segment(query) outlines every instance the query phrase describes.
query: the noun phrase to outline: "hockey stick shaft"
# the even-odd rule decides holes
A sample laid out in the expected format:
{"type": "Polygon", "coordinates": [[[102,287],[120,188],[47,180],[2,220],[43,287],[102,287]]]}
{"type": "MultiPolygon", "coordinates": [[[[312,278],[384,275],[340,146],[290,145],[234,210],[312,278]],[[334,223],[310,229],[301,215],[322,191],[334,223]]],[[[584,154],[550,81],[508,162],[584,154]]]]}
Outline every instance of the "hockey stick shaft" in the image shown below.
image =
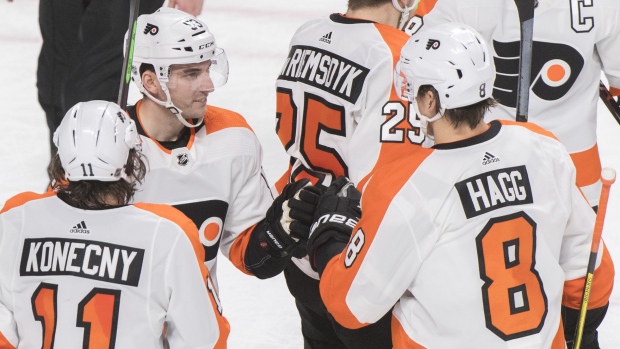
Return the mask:
{"type": "Polygon", "coordinates": [[[606,87],[601,80],[599,88],[599,95],[601,99],[604,103],[616,121],[620,124],[620,106],[618,102],[614,98],[614,97],[606,87]]]}
{"type": "Polygon", "coordinates": [[[137,18],[139,14],[139,6],[140,0],[130,0],[130,6],[128,32],[128,37],[125,43],[125,47],[124,52],[126,53],[124,57],[122,70],[122,74],[119,89],[118,104],[122,109],[126,109],[129,88],[129,84],[131,80],[131,71],[135,39],[135,35],[137,24],[137,18]]]}
{"type": "Polygon", "coordinates": [[[528,122],[529,97],[529,93],[531,78],[532,50],[533,42],[534,16],[535,0],[514,0],[517,7],[519,16],[521,41],[520,48],[519,73],[517,101],[516,121],[523,122],[528,122]]]}
{"type": "Polygon", "coordinates": [[[593,234],[591,249],[587,270],[586,278],[580,312],[575,334],[575,339],[573,349],[579,349],[581,345],[584,325],[587,311],[587,307],[590,295],[598,253],[603,227],[611,185],[614,183],[616,176],[615,171],[610,168],[604,168],[601,173],[602,189],[597,212],[593,234]]]}

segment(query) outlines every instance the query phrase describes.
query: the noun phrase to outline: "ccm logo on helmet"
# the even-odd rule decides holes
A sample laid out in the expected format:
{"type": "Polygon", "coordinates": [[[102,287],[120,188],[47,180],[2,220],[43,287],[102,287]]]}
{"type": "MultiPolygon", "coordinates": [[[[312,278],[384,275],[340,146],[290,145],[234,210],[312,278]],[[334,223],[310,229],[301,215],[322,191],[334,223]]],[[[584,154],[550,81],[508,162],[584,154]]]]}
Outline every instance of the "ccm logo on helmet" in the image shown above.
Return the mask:
{"type": "Polygon", "coordinates": [[[151,35],[155,35],[158,33],[159,29],[158,27],[152,24],[148,23],[147,22],[144,32],[144,34],[146,34],[150,33],[151,35]]]}
{"type": "Polygon", "coordinates": [[[213,40],[212,42],[207,43],[199,46],[199,50],[205,49],[210,47],[214,45],[214,44],[213,40]]]}
{"type": "Polygon", "coordinates": [[[435,50],[439,48],[440,46],[440,41],[438,40],[433,39],[429,39],[426,46],[426,50],[430,50],[431,48],[435,50]]]}

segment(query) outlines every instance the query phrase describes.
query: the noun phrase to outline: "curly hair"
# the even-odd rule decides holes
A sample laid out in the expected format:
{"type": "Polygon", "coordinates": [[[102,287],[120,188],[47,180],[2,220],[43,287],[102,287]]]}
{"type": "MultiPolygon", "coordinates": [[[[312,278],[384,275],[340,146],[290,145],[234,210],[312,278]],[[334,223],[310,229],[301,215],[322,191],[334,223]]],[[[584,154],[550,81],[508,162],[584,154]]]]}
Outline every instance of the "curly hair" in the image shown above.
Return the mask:
{"type": "Polygon", "coordinates": [[[144,157],[141,152],[131,149],[124,169],[125,173],[130,180],[128,181],[122,178],[117,181],[109,182],[92,180],[70,181],[66,180],[64,171],[58,153],[52,158],[48,168],[48,172],[51,179],[50,187],[71,205],[78,208],[85,209],[100,209],[111,208],[123,205],[127,205],[132,200],[135,193],[137,184],[141,184],[144,179],[147,170],[144,157]]]}

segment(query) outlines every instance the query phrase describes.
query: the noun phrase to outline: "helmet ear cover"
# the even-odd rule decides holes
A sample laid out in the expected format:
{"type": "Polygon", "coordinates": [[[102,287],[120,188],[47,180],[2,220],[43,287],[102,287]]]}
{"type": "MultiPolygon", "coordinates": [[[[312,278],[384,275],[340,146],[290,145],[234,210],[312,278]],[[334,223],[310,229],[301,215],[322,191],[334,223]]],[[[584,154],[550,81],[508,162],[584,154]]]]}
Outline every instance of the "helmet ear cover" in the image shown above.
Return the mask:
{"type": "Polygon", "coordinates": [[[122,178],[127,179],[124,169],[131,149],[140,150],[140,139],[135,124],[123,110],[115,103],[104,101],[79,102],[66,113],[60,125],[54,133],[53,140],[58,149],[58,154],[67,180],[72,181],[88,180],[109,181],[116,181],[122,178]]]}

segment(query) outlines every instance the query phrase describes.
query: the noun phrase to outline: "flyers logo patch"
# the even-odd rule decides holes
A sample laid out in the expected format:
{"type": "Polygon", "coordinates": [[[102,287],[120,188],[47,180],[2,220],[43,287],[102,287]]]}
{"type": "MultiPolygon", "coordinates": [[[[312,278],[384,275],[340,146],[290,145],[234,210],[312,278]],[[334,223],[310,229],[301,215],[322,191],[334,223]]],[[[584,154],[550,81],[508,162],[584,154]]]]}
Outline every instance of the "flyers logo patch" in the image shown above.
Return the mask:
{"type": "MultiPolygon", "coordinates": [[[[579,52],[570,46],[562,44],[534,41],[533,45],[531,73],[531,92],[541,99],[548,101],[558,100],[567,94],[582,70],[584,65],[584,59],[579,52]]],[[[515,108],[517,103],[517,96],[519,65],[519,55],[520,45],[519,41],[506,43],[493,41],[495,53],[494,61],[496,68],[496,76],[493,95],[502,105],[515,108]]]]}
{"type": "Polygon", "coordinates": [[[228,203],[220,200],[207,200],[173,205],[193,221],[199,231],[199,237],[205,252],[205,262],[214,261],[217,255],[221,238],[222,231],[224,224],[228,208],[228,203]]]}
{"type": "Polygon", "coordinates": [[[147,23],[143,33],[146,35],[147,34],[155,35],[158,33],[159,29],[158,27],[152,24],[148,23],[147,23]]]}
{"type": "Polygon", "coordinates": [[[440,41],[432,39],[429,39],[426,45],[426,50],[430,50],[432,48],[433,50],[437,50],[440,46],[440,41]]]}

